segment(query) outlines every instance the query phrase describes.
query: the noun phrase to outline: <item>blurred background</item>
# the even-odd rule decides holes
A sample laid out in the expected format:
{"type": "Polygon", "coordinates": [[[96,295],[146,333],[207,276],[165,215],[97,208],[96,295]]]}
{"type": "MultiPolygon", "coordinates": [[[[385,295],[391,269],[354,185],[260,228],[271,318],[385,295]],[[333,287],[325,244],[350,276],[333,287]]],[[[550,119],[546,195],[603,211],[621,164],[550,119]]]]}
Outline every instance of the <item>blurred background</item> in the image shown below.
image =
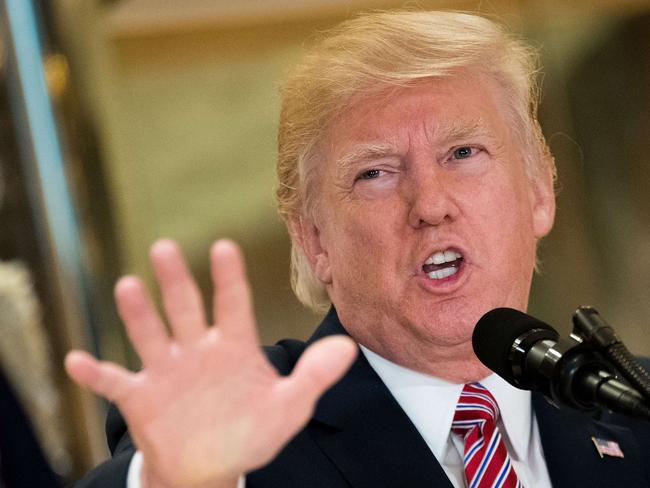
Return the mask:
{"type": "Polygon", "coordinates": [[[61,369],[64,352],[75,346],[136,369],[138,364],[126,341],[112,301],[112,286],[119,274],[136,273],[152,281],[147,255],[150,243],[161,236],[176,238],[183,246],[207,297],[210,291],[207,258],[210,242],[225,235],[240,242],[245,251],[263,341],[267,344],[283,336],[306,337],[320,319],[300,306],[289,288],[289,241],[274,208],[275,133],[279,106],[278,85],[314,34],[364,9],[399,7],[446,8],[478,11],[498,19],[543,49],[541,121],[559,165],[558,216],[554,232],[540,245],[541,271],[534,284],[531,312],[568,333],[573,310],[580,304],[594,304],[635,353],[650,355],[650,0],[518,0],[460,1],[277,0],[0,0],[0,182],[0,310],[0,363],[29,416],[49,463],[66,480],[74,479],[107,456],[102,428],[105,404],[72,385],[61,369]]]}

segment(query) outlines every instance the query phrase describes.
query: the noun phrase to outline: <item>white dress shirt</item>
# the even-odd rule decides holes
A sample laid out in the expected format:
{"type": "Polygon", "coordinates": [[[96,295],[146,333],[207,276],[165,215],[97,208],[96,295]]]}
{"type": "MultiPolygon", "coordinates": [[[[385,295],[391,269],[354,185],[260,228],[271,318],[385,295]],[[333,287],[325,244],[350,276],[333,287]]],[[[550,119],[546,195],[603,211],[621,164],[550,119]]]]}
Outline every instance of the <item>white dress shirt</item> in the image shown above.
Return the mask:
{"type": "MultiPolygon", "coordinates": [[[[387,360],[364,347],[359,346],[372,367],[385,384],[421,435],[451,481],[455,488],[466,487],[463,461],[464,443],[461,437],[451,432],[451,425],[463,385],[450,382],[405,368],[387,360]]],[[[524,486],[538,488],[552,488],[542,449],[538,426],[532,409],[530,392],[517,389],[495,374],[483,379],[480,383],[491,392],[500,408],[501,414],[497,423],[518,477],[524,486]]]]}
{"type": "MultiPolygon", "coordinates": [[[[360,346],[362,352],[372,367],[387,387],[416,428],[443,469],[455,488],[466,488],[463,460],[464,444],[461,437],[451,432],[451,425],[463,385],[450,382],[405,368],[387,360],[364,347],[360,346]]],[[[497,401],[501,414],[497,423],[519,480],[525,487],[552,488],[542,449],[538,426],[532,409],[530,392],[515,388],[494,373],[481,381],[482,385],[490,391],[497,401]]],[[[130,464],[127,481],[127,488],[141,488],[140,479],[142,464],[142,453],[137,451],[130,464]]],[[[245,488],[245,478],[241,476],[236,488],[245,488]]]]}

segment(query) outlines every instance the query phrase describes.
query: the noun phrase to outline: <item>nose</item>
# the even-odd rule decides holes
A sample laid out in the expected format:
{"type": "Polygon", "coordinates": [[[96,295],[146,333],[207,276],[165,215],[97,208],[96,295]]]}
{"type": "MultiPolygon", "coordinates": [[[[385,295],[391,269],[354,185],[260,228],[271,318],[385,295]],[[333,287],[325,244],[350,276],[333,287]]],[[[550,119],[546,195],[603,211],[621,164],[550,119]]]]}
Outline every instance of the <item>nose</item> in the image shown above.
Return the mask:
{"type": "Polygon", "coordinates": [[[456,176],[449,171],[436,165],[436,167],[430,167],[425,171],[413,172],[410,176],[406,191],[409,204],[409,213],[408,217],[409,223],[413,228],[419,228],[431,226],[439,226],[456,220],[460,214],[460,210],[457,200],[461,189],[457,187],[458,183],[456,176]]]}

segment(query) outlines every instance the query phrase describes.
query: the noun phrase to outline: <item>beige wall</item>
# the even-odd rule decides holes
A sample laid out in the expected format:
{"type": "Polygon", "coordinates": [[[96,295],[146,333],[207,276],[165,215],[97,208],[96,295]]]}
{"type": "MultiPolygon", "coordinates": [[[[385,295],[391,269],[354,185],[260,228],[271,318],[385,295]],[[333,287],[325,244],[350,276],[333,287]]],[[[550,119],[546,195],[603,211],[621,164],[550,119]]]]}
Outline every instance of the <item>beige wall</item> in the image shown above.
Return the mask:
{"type": "MultiPolygon", "coordinates": [[[[405,1],[283,0],[124,0],[117,2],[94,0],[57,0],[54,4],[78,102],[97,137],[114,219],[112,230],[117,249],[106,254],[92,250],[111,240],[105,235],[87,236],[86,244],[93,256],[113,254],[120,258],[103,265],[121,273],[136,273],[152,280],[146,252],[153,239],[163,236],[179,239],[207,295],[210,289],[207,270],[207,252],[213,239],[234,237],[244,247],[263,339],[266,344],[280,337],[307,337],[319,318],[299,306],[288,285],[288,240],[273,205],[276,122],[278,114],[277,86],[313,34],[351,15],[357,8],[413,5],[405,1]]],[[[567,333],[572,312],[579,304],[596,304],[634,352],[650,355],[650,336],[647,331],[650,308],[650,214],[630,210],[641,200],[650,208],[647,178],[637,177],[635,193],[611,184],[606,175],[620,163],[614,156],[600,160],[591,148],[602,132],[580,139],[584,121],[576,119],[575,95],[577,66],[603,45],[625,16],[650,11],[649,0],[529,0],[451,1],[419,1],[420,6],[477,10],[493,15],[542,46],[544,60],[542,121],[559,165],[558,219],[553,234],[540,245],[541,271],[533,287],[532,312],[567,333]]],[[[96,327],[102,357],[136,366],[113,314],[101,311],[96,327]]],[[[647,149],[623,163],[636,168],[647,167],[647,149]]],[[[623,55],[619,64],[604,66],[594,78],[626,68],[623,55]]],[[[650,140],[646,130],[631,131],[638,140],[650,140]]],[[[649,120],[632,105],[628,113],[649,120]]],[[[648,100],[647,89],[637,95],[648,100]]]]}
{"type": "MultiPolygon", "coordinates": [[[[148,244],[162,235],[180,240],[205,289],[209,289],[206,270],[207,251],[212,240],[226,236],[237,239],[245,250],[265,342],[283,335],[306,337],[317,319],[298,305],[288,287],[288,242],[273,206],[275,132],[278,109],[277,85],[312,34],[349,15],[345,2],[308,2],[301,8],[292,9],[292,2],[272,2],[268,12],[250,8],[252,1],[238,11],[233,2],[214,2],[215,14],[206,18],[200,15],[209,1],[182,2],[189,10],[176,22],[158,12],[134,8],[130,17],[127,0],[116,7],[101,7],[92,1],[60,1],[60,17],[66,26],[73,71],[99,130],[116,219],[116,230],[123,260],[121,272],[132,272],[150,277],[147,255],[148,244]],[[192,4],[198,9],[192,18],[192,4]]],[[[582,162],[571,141],[571,117],[566,111],[565,80],[567,66],[587,49],[625,8],[630,11],[646,8],[646,2],[592,2],[527,1],[459,2],[418,2],[423,6],[477,9],[494,15],[545,45],[548,132],[568,135],[552,139],[562,158],[559,162],[563,185],[556,233],[541,248],[545,272],[535,290],[534,311],[567,330],[572,309],[583,302],[598,304],[607,295],[592,270],[599,258],[584,227],[584,201],[580,199],[582,162]]],[[[650,344],[637,317],[633,323],[616,324],[621,332],[628,331],[637,351],[650,352],[650,344]]],[[[356,2],[364,6],[400,5],[411,2],[366,2],[356,2]]],[[[106,356],[119,358],[120,352],[108,348],[106,356]]]]}

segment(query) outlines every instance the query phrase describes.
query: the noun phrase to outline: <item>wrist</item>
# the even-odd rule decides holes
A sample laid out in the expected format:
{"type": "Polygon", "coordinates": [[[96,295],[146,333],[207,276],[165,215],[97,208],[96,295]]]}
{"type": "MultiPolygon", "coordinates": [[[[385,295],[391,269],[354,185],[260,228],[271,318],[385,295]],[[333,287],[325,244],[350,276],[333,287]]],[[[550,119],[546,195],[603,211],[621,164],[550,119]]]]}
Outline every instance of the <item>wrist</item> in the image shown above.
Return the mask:
{"type": "Polygon", "coordinates": [[[143,462],[140,476],[141,488],[236,488],[241,485],[238,484],[241,477],[235,477],[227,479],[214,479],[203,483],[195,484],[182,484],[170,483],[164,480],[153,471],[147,467],[146,462],[143,462]]]}

